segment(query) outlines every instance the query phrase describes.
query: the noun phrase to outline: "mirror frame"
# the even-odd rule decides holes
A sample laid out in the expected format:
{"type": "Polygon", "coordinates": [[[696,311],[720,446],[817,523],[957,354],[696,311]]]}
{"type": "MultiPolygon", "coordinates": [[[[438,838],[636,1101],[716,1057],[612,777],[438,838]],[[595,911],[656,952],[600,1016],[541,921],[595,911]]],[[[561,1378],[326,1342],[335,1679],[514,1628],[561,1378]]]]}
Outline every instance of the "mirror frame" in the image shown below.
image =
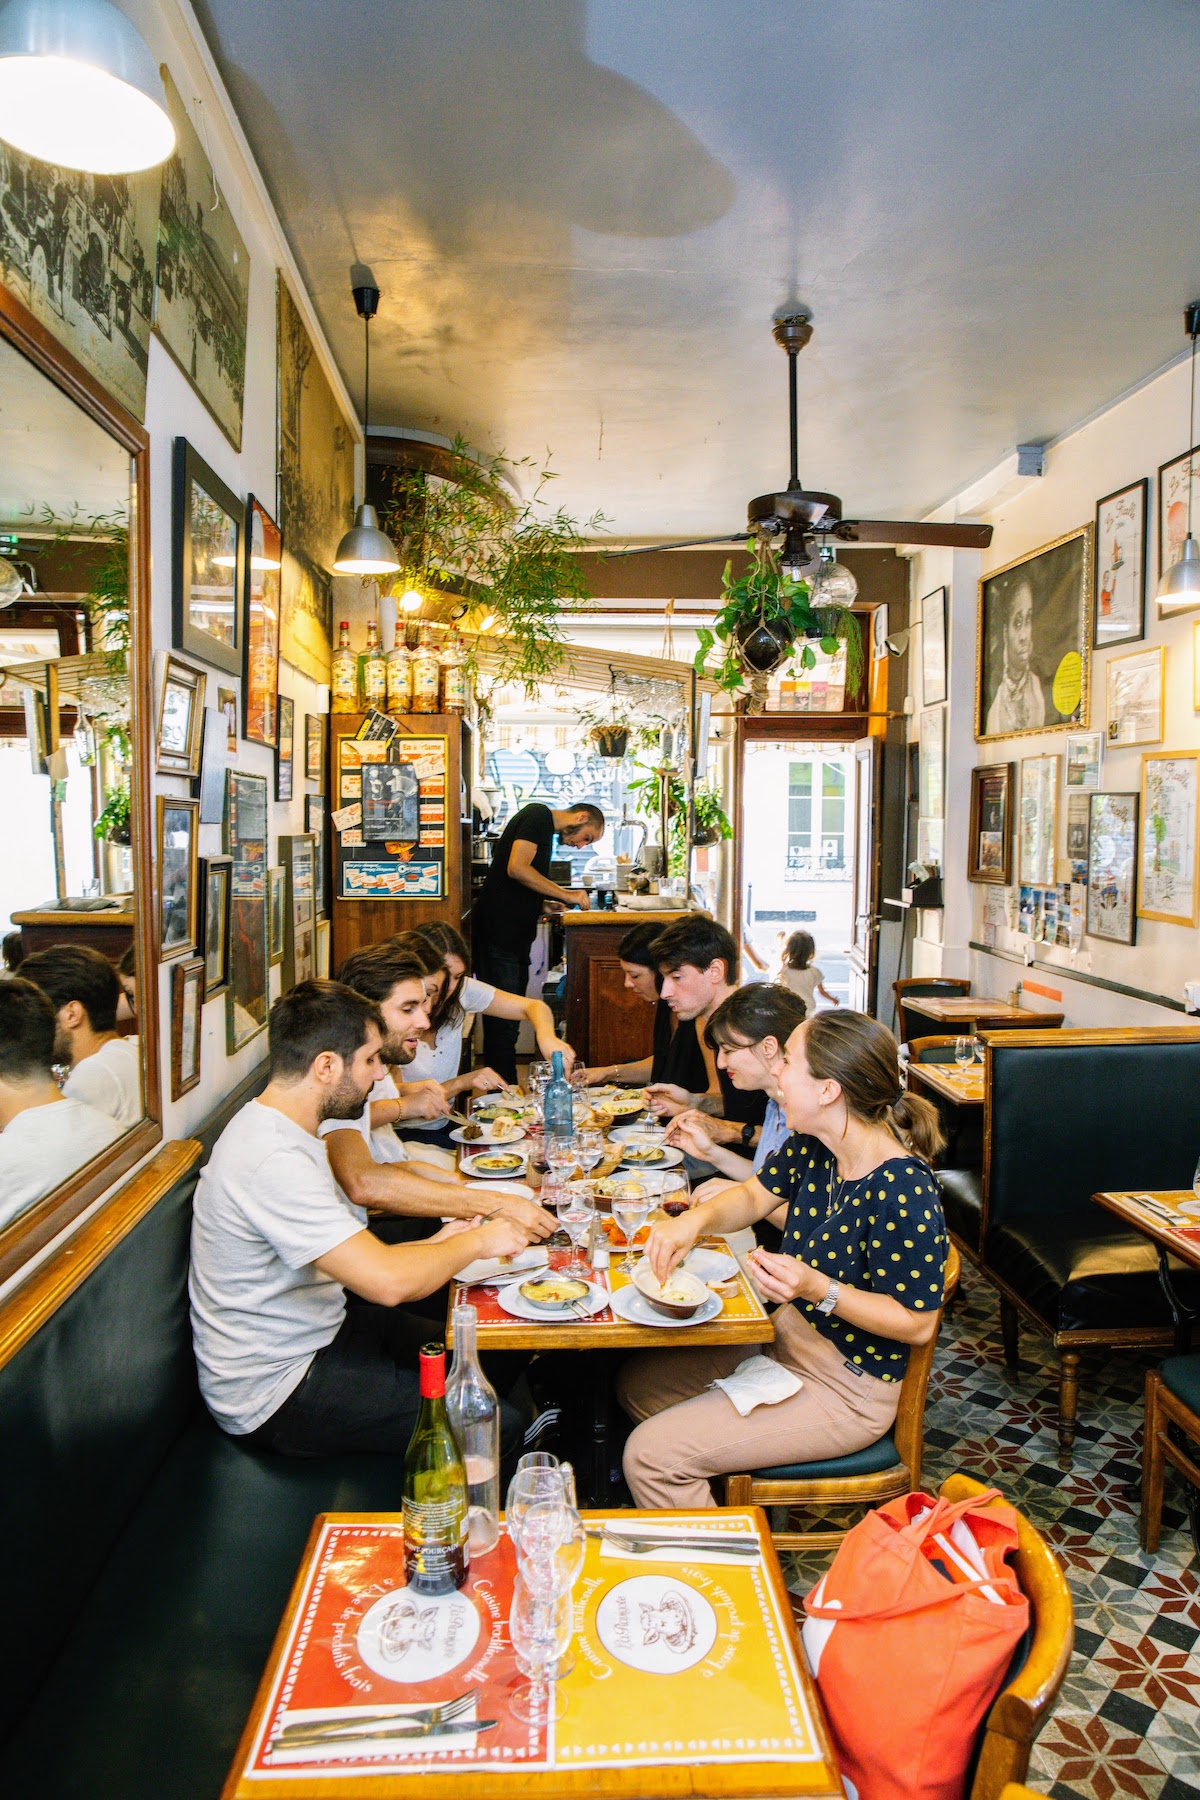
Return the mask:
{"type": "Polygon", "coordinates": [[[0,336],[25,357],[129,453],[131,464],[130,505],[130,687],[136,698],[133,717],[131,782],[139,1011],[137,1023],[143,1054],[145,1114],[139,1123],[0,1232],[0,1282],[8,1280],[149,1153],[163,1138],[159,1038],[159,968],[154,928],[155,904],[152,834],[150,547],[149,542],[149,433],[56,339],[6,286],[0,282],[0,336]]]}

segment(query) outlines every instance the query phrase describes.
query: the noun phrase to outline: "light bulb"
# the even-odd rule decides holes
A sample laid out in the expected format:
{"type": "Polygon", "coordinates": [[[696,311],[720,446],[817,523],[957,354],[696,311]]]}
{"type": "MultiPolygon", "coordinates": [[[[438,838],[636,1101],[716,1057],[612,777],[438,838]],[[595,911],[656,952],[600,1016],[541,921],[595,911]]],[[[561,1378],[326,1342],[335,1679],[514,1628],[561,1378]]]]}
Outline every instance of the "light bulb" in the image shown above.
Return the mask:
{"type": "Polygon", "coordinates": [[[423,597],[419,590],[410,587],[400,596],[400,607],[406,612],[412,613],[419,610],[423,602],[423,597]]]}
{"type": "Polygon", "coordinates": [[[815,608],[825,607],[850,608],[858,594],[857,580],[847,567],[837,562],[835,552],[831,546],[822,546],[820,553],[820,565],[814,580],[810,596],[810,605],[815,608]]]}
{"type": "Polygon", "coordinates": [[[496,623],[496,616],[493,612],[489,611],[484,616],[479,625],[479,631],[484,634],[493,629],[496,623]]]}

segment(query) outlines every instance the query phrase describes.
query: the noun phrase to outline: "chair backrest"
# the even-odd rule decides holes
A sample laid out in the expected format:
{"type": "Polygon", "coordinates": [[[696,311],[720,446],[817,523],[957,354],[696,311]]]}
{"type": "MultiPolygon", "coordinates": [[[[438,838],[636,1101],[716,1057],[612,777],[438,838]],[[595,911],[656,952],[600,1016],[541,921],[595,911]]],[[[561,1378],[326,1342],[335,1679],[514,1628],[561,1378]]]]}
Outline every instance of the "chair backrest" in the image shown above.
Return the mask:
{"type": "Polygon", "coordinates": [[[1112,1221],[1089,1197],[1099,1190],[1190,1188],[1197,1157],[1197,1119],[1200,1115],[1200,1028],[1182,1026],[1128,1030],[1069,1030],[987,1033],[984,1175],[984,1237],[1001,1226],[1035,1220],[1055,1234],[1066,1230],[1087,1240],[1112,1230],[1112,1221]]]}
{"type": "MultiPolygon", "coordinates": [[[[912,1490],[920,1488],[924,1433],[924,1418],[927,1390],[942,1316],[939,1309],[937,1326],[927,1343],[910,1348],[907,1366],[902,1381],[896,1420],[893,1431],[898,1454],[909,1470],[912,1490]]],[[[961,1262],[957,1249],[951,1243],[948,1253],[945,1273],[943,1306],[951,1298],[957,1287],[961,1272],[961,1262]]]]}
{"type": "MultiPolygon", "coordinates": [[[[970,1800],[998,1800],[1006,1783],[1023,1780],[1027,1772],[1031,1746],[1046,1720],[1065,1676],[1074,1643],[1073,1609],[1069,1587],[1053,1551],[1029,1520],[1017,1511],[1018,1546],[1013,1563],[1018,1582],[1030,1603],[1031,1629],[1026,1656],[990,1708],[982,1727],[970,1800]]],[[[955,1474],[943,1483],[939,1492],[953,1503],[984,1492],[988,1486],[964,1474],[955,1474]]]]}
{"type": "Polygon", "coordinates": [[[941,1063],[953,1063],[955,1059],[955,1051],[958,1040],[958,1036],[925,1036],[909,1040],[909,1060],[912,1062],[936,1064],[941,1063]]]}
{"type": "Polygon", "coordinates": [[[904,1043],[908,1041],[908,1029],[907,1016],[902,1001],[907,996],[969,994],[971,986],[969,978],[937,977],[911,977],[893,981],[898,1042],[904,1043]]]}

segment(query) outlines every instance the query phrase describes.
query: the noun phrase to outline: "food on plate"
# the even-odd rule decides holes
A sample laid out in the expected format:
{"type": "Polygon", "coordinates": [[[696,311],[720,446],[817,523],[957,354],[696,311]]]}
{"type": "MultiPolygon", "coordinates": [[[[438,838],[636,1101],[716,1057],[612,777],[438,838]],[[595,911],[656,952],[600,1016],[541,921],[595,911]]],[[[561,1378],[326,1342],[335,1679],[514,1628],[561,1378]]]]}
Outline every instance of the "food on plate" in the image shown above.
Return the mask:
{"type": "Polygon", "coordinates": [[[484,1129],[480,1125],[468,1124],[462,1128],[461,1136],[464,1141],[478,1141],[484,1137],[484,1129]]]}
{"type": "Polygon", "coordinates": [[[635,1144],[627,1146],[623,1153],[622,1160],[628,1164],[647,1166],[666,1160],[666,1151],[662,1146],[650,1144],[635,1144]]]}
{"type": "Polygon", "coordinates": [[[590,1291],[587,1281],[560,1275],[548,1275],[523,1281],[517,1290],[533,1307],[559,1308],[587,1298],[590,1291]]]}
{"type": "Polygon", "coordinates": [[[598,1103],[596,1110],[613,1117],[628,1116],[643,1110],[645,1105],[645,1097],[644,1090],[623,1090],[623,1091],[598,1103]]]}
{"type": "Polygon", "coordinates": [[[643,1261],[634,1272],[634,1284],[651,1305],[668,1316],[682,1318],[691,1317],[710,1296],[711,1290],[695,1276],[681,1267],[677,1267],[668,1277],[666,1283],[660,1283],[647,1262],[643,1261]]]}
{"type": "Polygon", "coordinates": [[[491,1174],[512,1173],[521,1168],[523,1161],[521,1156],[511,1152],[506,1153],[482,1154],[472,1157],[470,1166],[473,1171],[491,1174]]]}
{"type": "Polygon", "coordinates": [[[609,1200],[637,1199],[646,1195],[648,1191],[645,1185],[635,1178],[612,1175],[594,1182],[597,1195],[609,1200]]]}

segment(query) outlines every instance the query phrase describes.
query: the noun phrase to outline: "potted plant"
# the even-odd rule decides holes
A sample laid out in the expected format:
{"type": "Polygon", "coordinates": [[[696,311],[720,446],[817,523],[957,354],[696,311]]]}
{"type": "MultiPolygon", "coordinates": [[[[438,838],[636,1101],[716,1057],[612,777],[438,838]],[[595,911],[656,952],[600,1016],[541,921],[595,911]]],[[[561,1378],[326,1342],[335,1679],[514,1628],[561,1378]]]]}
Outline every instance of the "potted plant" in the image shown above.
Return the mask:
{"type": "Polygon", "coordinates": [[[589,739],[601,757],[614,760],[621,760],[628,750],[630,739],[635,729],[634,722],[626,710],[611,699],[602,708],[586,709],[579,717],[579,723],[585,728],[589,739]]]}
{"type": "Polygon", "coordinates": [[[722,580],[723,606],[712,627],[698,630],[699,647],[694,663],[697,673],[713,677],[721,688],[735,696],[757,676],[768,674],[790,659],[806,669],[816,665],[815,640],[826,655],[834,655],[842,644],[846,645],[847,689],[856,694],[860,689],[865,659],[858,622],[846,607],[812,607],[810,583],[793,579],[781,570],[778,558],[765,537],[756,540],[746,572],[735,579],[727,562],[722,580]],[[718,645],[722,656],[713,671],[707,668],[708,657],[718,645]]]}
{"type": "Polygon", "coordinates": [[[94,824],[94,835],[99,839],[114,844],[128,846],[131,842],[131,798],[128,780],[121,779],[105,791],[103,807],[94,824]]]}
{"type": "Polygon", "coordinates": [[[733,838],[732,825],[720,802],[720,795],[706,780],[696,784],[693,793],[693,830],[691,842],[697,848],[733,838]]]}

